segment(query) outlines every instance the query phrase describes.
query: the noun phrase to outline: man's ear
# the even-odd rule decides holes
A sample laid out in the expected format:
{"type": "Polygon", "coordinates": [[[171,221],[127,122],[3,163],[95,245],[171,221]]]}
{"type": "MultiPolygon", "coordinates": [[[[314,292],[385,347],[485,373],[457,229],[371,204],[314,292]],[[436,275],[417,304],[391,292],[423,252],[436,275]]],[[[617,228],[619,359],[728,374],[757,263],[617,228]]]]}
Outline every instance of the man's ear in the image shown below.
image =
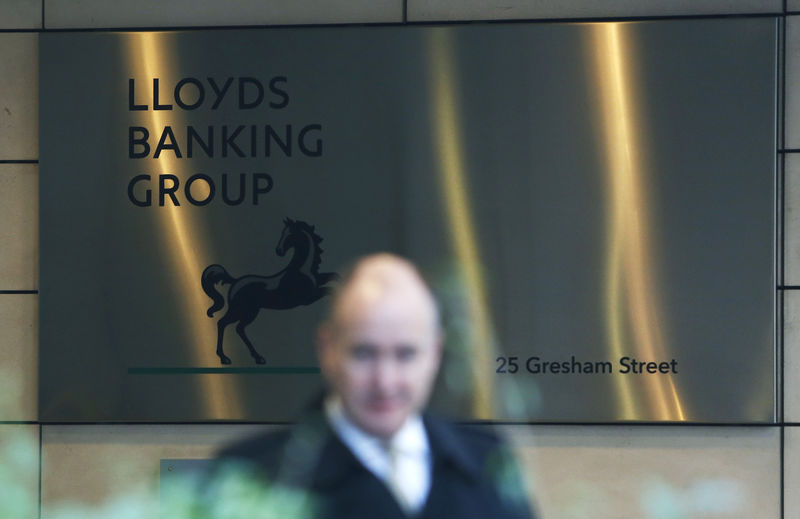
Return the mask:
{"type": "Polygon", "coordinates": [[[444,346],[445,334],[444,330],[441,329],[437,330],[435,346],[435,351],[437,367],[437,371],[440,368],[442,359],[444,346]]]}

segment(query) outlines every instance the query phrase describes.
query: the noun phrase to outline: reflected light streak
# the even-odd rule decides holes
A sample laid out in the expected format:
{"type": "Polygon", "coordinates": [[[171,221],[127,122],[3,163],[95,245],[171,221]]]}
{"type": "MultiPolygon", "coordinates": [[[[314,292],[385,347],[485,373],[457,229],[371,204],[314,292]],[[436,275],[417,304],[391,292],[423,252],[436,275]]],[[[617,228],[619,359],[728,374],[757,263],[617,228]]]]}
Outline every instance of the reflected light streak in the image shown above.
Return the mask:
{"type": "MultiPolygon", "coordinates": [[[[592,44],[601,99],[601,112],[608,164],[608,224],[605,304],[607,313],[607,341],[613,357],[631,356],[643,361],[666,359],[662,326],[662,319],[653,272],[655,259],[647,233],[653,229],[647,212],[648,204],[645,187],[646,169],[640,155],[642,143],[637,141],[635,115],[633,76],[629,68],[633,61],[632,45],[624,43],[621,23],[594,24],[592,44]]],[[[620,405],[620,418],[629,420],[653,418],[663,420],[685,420],[686,416],[671,375],[654,375],[643,379],[644,395],[637,395],[628,374],[614,377],[620,405]]]]}
{"type": "Polygon", "coordinates": [[[459,133],[460,125],[458,118],[456,81],[458,77],[454,66],[455,58],[453,48],[452,32],[446,29],[431,29],[429,45],[431,86],[433,94],[432,125],[434,129],[435,147],[438,152],[440,185],[444,198],[452,244],[458,258],[468,295],[468,311],[473,330],[468,350],[471,354],[470,363],[473,387],[473,413],[476,418],[488,419],[493,417],[492,409],[493,397],[491,372],[486,368],[493,365],[494,345],[490,313],[488,308],[485,282],[481,273],[481,261],[471,216],[466,175],[463,160],[462,139],[459,133]]]}
{"type": "MultiPolygon", "coordinates": [[[[210,302],[200,288],[202,268],[200,261],[211,256],[207,252],[207,244],[200,239],[200,222],[194,222],[184,209],[165,204],[164,207],[154,207],[159,213],[161,238],[172,265],[173,274],[179,293],[179,299],[184,305],[182,312],[186,320],[184,327],[191,339],[190,362],[194,365],[202,365],[208,362],[206,351],[215,351],[216,325],[205,313],[210,302]]],[[[152,78],[159,78],[167,85],[175,83],[174,73],[178,62],[171,54],[172,49],[168,34],[140,32],[124,35],[129,46],[128,50],[132,76],[143,83],[152,85],[152,78]]],[[[233,380],[211,375],[197,376],[201,400],[214,419],[242,419],[244,415],[236,386],[233,380]]],[[[154,177],[159,174],[170,173],[178,176],[183,183],[188,176],[177,159],[166,154],[151,162],[156,170],[150,173],[154,177]]],[[[167,119],[167,114],[175,115],[171,112],[151,110],[141,114],[148,118],[151,134],[158,135],[163,126],[176,123],[167,119]]]]}

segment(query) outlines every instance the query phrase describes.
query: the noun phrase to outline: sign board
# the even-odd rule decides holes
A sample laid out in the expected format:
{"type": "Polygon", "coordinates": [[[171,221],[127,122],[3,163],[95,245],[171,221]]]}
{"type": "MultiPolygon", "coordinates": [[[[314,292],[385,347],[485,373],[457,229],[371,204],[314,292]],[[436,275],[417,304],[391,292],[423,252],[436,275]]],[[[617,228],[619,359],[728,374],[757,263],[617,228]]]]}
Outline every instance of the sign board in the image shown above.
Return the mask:
{"type": "Polygon", "coordinates": [[[40,34],[40,418],[44,421],[287,421],[322,389],[313,338],[338,275],[358,256],[383,249],[405,255],[420,265],[441,298],[448,335],[446,362],[433,403],[459,418],[580,422],[625,421],[767,422],[774,419],[774,276],[776,29],[775,20],[738,18],[630,23],[340,27],[142,32],[58,32],[40,34]]]}

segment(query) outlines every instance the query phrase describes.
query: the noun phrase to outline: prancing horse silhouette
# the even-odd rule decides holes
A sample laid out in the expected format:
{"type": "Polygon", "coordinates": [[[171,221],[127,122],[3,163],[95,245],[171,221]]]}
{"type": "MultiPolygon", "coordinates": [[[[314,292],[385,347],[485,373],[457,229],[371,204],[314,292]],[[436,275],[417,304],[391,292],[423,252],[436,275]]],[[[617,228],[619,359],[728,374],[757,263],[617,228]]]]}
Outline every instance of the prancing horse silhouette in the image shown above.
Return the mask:
{"type": "Polygon", "coordinates": [[[324,285],[340,277],[335,273],[318,273],[323,250],[319,246],[323,239],[314,232],[314,227],[304,222],[287,219],[275,252],[282,257],[291,249],[295,250],[286,268],[270,276],[247,275],[233,279],[222,265],[214,264],[207,267],[202,274],[201,281],[204,292],[212,299],[213,303],[206,313],[210,317],[224,307],[227,299],[227,312],[217,322],[217,353],[222,364],[230,364],[231,360],[223,352],[223,338],[226,326],[237,322],[236,331],[246,345],[257,364],[264,364],[265,360],[255,349],[245,333],[245,328],[254,321],[261,309],[288,309],[313,303],[331,292],[332,288],[324,285]],[[229,284],[227,298],[223,297],[214,286],[218,283],[229,284]]]}

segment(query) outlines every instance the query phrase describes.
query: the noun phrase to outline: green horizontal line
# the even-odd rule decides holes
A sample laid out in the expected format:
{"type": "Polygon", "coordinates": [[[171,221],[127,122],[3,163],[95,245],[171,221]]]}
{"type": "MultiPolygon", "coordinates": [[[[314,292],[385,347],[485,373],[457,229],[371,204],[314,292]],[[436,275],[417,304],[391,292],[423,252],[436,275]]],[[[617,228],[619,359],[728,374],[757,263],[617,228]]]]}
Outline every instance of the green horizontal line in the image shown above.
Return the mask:
{"type": "Polygon", "coordinates": [[[221,367],[217,368],[203,367],[194,368],[186,367],[132,367],[127,370],[127,374],[151,374],[155,375],[174,374],[316,374],[320,373],[320,368],[312,366],[284,366],[280,367],[221,367]]]}

